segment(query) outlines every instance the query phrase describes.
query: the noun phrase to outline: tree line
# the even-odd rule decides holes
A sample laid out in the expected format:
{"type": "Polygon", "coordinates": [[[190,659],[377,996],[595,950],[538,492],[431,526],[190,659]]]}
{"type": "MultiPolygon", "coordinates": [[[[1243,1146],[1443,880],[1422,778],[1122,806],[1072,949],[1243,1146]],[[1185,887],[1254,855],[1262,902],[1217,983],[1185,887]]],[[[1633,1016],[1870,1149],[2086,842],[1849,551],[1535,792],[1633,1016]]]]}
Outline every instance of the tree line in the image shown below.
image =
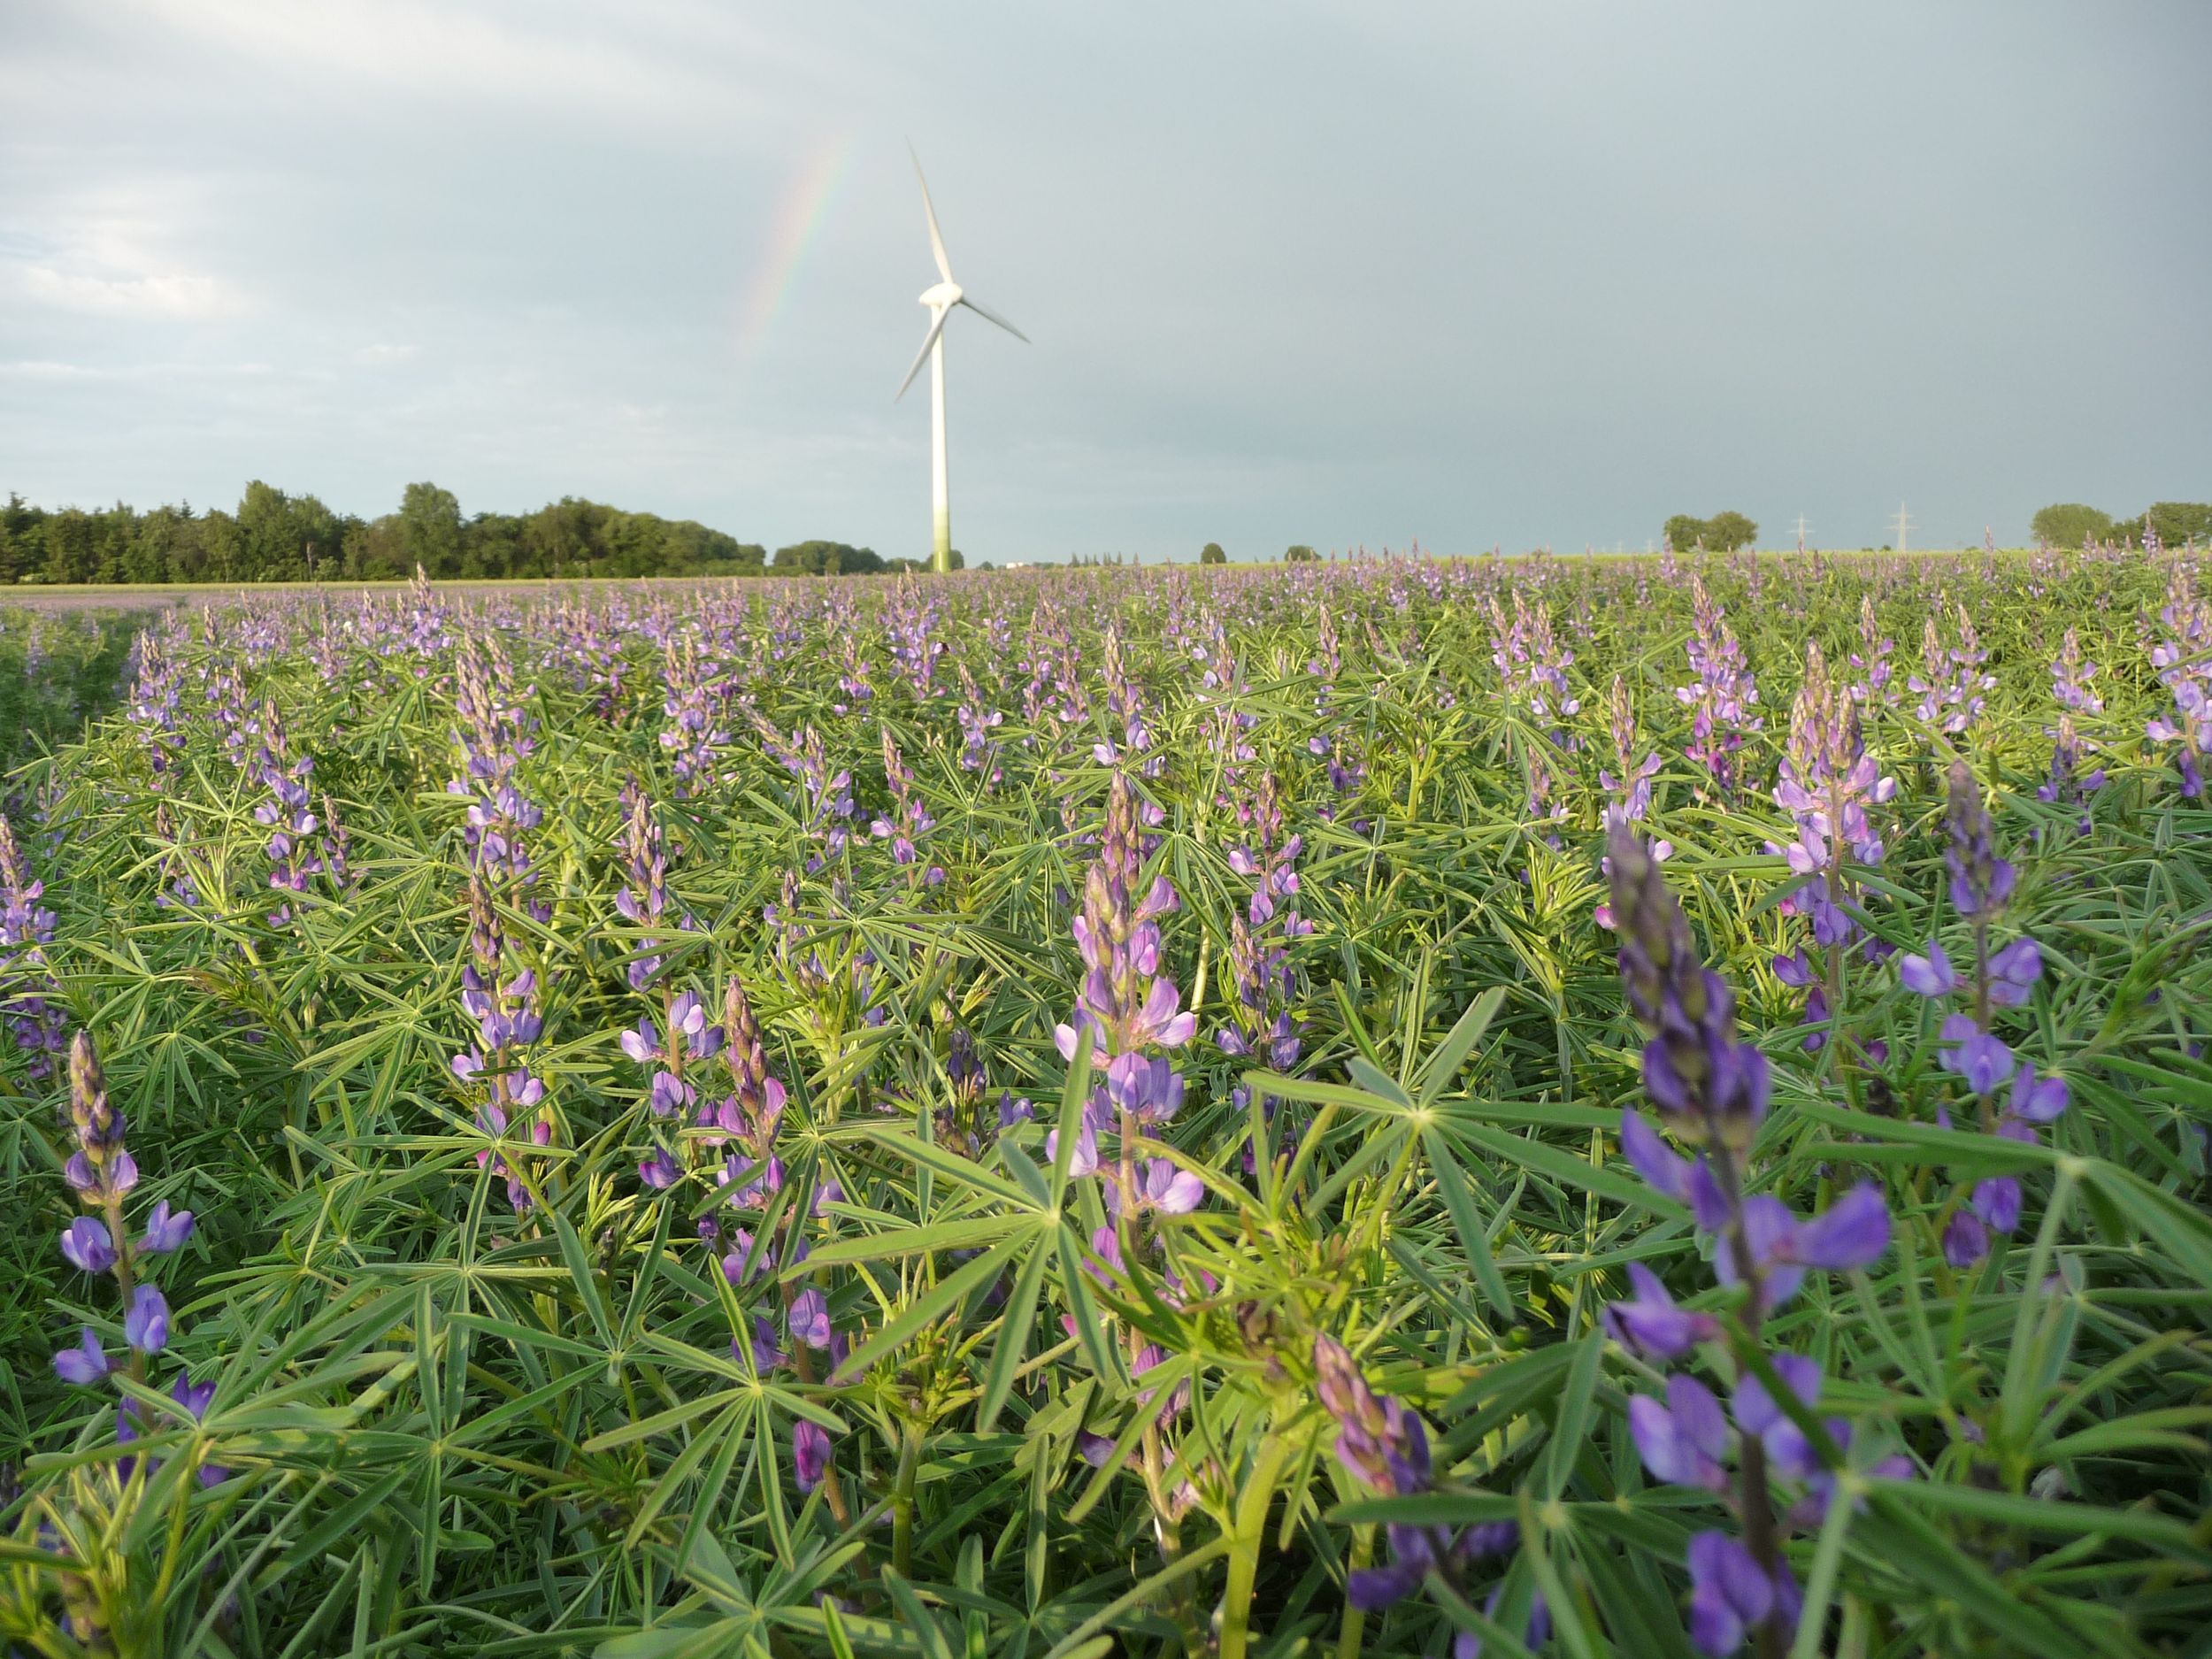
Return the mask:
{"type": "Polygon", "coordinates": [[[2039,510],[2032,519],[2032,530],[2038,541],[2055,547],[2079,548],[2089,542],[2141,545],[2147,533],[2154,533],[2162,543],[2170,547],[2212,541],[2212,503],[2160,502],[2131,518],[2117,520],[2097,508],[2081,503],[2056,503],[2039,510]]]}
{"type": "Polygon", "coordinates": [[[768,550],[692,520],[672,520],[571,496],[523,514],[464,513],[454,493],[427,481],[406,486],[398,511],[371,518],[335,511],[311,494],[292,495],[257,480],[248,484],[234,511],[167,504],[142,511],[122,503],[105,509],[43,509],[12,492],[0,513],[0,583],[143,584],[400,580],[419,568],[444,580],[851,573],[876,573],[926,568],[926,560],[883,557],[870,549],[819,539],[768,550]]]}

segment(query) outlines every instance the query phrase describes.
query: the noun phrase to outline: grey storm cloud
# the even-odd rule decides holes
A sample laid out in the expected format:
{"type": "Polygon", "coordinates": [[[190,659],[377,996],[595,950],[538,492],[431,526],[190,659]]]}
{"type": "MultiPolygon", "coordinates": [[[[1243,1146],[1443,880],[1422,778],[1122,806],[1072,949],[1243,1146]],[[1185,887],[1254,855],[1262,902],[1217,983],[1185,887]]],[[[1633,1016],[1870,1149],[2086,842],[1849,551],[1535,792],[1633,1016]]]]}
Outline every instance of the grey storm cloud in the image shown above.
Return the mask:
{"type": "Polygon", "coordinates": [[[768,544],[821,534],[914,554],[927,542],[927,401],[890,399],[926,322],[913,296],[934,279],[906,143],[923,156],[959,279],[1036,342],[955,319],[948,348],[956,539],[972,560],[1106,551],[1187,557],[1208,539],[1255,557],[1286,544],[1641,548],[1670,512],[1742,509],[1775,541],[1803,512],[1819,545],[1877,544],[1902,499],[1925,543],[2020,538],[2037,504],[2082,498],[2117,511],[2212,494],[2211,127],[2201,95],[2212,11],[2195,4],[1707,4],[883,6],[234,0],[15,0],[0,13],[0,481],[41,502],[229,503],[251,476],[366,514],[389,510],[408,480],[435,479],[472,509],[523,510],[566,493],[700,519],[768,544]]]}

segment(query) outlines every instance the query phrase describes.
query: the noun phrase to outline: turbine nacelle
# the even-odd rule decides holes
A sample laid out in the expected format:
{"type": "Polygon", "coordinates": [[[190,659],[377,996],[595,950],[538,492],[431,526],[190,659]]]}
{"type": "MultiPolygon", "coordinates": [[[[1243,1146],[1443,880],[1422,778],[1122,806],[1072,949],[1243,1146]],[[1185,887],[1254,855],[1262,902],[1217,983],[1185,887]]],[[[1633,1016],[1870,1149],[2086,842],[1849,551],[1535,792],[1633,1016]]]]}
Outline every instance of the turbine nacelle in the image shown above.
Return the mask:
{"type": "Polygon", "coordinates": [[[933,309],[946,309],[961,303],[964,292],[958,284],[945,280],[924,291],[919,297],[919,303],[933,309]]]}

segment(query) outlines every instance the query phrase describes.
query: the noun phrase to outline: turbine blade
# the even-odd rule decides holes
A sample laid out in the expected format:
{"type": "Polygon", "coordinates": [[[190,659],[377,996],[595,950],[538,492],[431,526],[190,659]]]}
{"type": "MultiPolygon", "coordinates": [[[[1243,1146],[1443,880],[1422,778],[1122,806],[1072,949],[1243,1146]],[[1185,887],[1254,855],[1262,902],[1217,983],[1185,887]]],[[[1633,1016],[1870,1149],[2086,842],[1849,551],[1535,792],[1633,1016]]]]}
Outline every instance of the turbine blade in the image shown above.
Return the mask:
{"type": "Polygon", "coordinates": [[[924,196],[931,243],[935,263],[944,282],[951,283],[953,279],[948,257],[924,174],[918,157],[910,145],[910,154],[912,158],[924,196]]]}
{"type": "Polygon", "coordinates": [[[936,315],[918,354],[902,382],[894,401],[900,401],[940,338],[949,312],[949,308],[936,315]]]}
{"type": "Polygon", "coordinates": [[[1007,319],[964,295],[958,303],[974,311],[983,317],[1021,340],[1025,343],[1030,343],[1028,337],[1007,319]]]}

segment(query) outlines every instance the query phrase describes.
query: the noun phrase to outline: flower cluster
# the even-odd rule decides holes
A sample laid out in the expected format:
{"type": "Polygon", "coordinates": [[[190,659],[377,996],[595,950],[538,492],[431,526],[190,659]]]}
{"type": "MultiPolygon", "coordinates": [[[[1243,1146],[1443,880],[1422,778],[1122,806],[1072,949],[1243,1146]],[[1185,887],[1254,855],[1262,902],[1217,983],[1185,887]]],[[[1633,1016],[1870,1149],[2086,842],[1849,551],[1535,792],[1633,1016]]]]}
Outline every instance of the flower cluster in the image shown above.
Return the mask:
{"type": "MultiPolygon", "coordinates": [[[[1770,850],[1784,854],[1798,883],[1779,907],[1784,913],[1807,917],[1815,944],[1830,954],[1825,984],[1802,949],[1774,961],[1775,971],[1786,984],[1809,988],[1806,1023],[1823,1026],[1839,1011],[1830,1006],[1841,991],[1840,950],[1859,937],[1858,925],[1845,906],[1859,898],[1846,872],[1847,861],[1870,867],[1882,862],[1886,847],[1868,815],[1868,807],[1886,803],[1896,795],[1895,780],[1884,776],[1863,741],[1858,703],[1833,685],[1817,644],[1808,644],[1806,675],[1793,703],[1790,731],[1773,799],[1791,816],[1798,834],[1786,849],[1770,844],[1770,850]]],[[[1808,1035],[1804,1046],[1814,1051],[1825,1046],[1827,1033],[1819,1031],[1808,1035]]]]}
{"type": "Polygon", "coordinates": [[[963,741],[958,763],[962,770],[981,774],[987,783],[995,783],[1002,779],[1002,769],[997,760],[992,733],[1003,722],[1002,711],[988,703],[964,661],[958,665],[960,694],[956,710],[963,741]]]}
{"type": "MultiPolygon", "coordinates": [[[[1610,796],[1601,818],[1608,833],[1615,827],[1643,822],[1653,807],[1651,781],[1663,764],[1656,749],[1647,750],[1640,759],[1634,758],[1638,742],[1634,707],[1624,677],[1615,675],[1609,699],[1609,731],[1618,771],[1601,770],[1600,783],[1610,796]]],[[[1615,922],[1609,902],[1601,901],[1594,910],[1598,926],[1610,930],[1615,922]]],[[[1652,842],[1652,856],[1662,863],[1672,855],[1672,844],[1662,838],[1652,842]]],[[[1601,857],[1601,871],[1609,874],[1609,864],[1601,857]]]]}
{"type": "MultiPolygon", "coordinates": [[[[510,671],[495,641],[487,647],[465,646],[455,658],[457,726],[454,736],[463,771],[448,783],[448,793],[468,798],[463,833],[469,863],[494,891],[519,902],[537,879],[525,838],[542,822],[541,810],[521,793],[517,780],[518,769],[536,747],[534,718],[525,711],[509,683],[510,671]]],[[[527,905],[535,920],[547,920],[550,908],[541,902],[527,905]]]]}
{"type": "MultiPolygon", "coordinates": [[[[1135,1161],[1143,1128],[1170,1119],[1181,1105],[1185,1081],[1168,1059],[1144,1051],[1180,1048],[1195,1033],[1195,1016],[1182,1009],[1175,981],[1162,972],[1163,941],[1158,919],[1179,908],[1175,887],[1161,874],[1138,896],[1145,851],[1138,796],[1124,772],[1112,776],[1098,855],[1087,872],[1083,906],[1071,926],[1085,969],[1072,1020],[1056,1027],[1056,1042],[1064,1059],[1073,1060],[1084,1033],[1090,1033],[1094,1063],[1102,1063],[1105,1079],[1087,1102],[1071,1169],[1087,1175],[1098,1165],[1097,1139],[1110,1125],[1119,1125],[1119,1191],[1110,1200],[1133,1213],[1148,1207],[1151,1197],[1196,1198],[1168,1177],[1154,1195],[1149,1175],[1141,1184],[1135,1161]]],[[[1048,1138],[1048,1150],[1057,1156],[1057,1130],[1048,1138]]]]}
{"type": "Polygon", "coordinates": [[[25,1076],[36,1082],[50,1077],[67,1044],[65,1015],[60,1005],[60,990],[48,965],[44,951],[51,944],[57,922],[55,913],[42,903],[43,883],[33,875],[9,820],[0,814],[0,1010],[4,1010],[12,1038],[27,1058],[25,1076]]]}
{"type": "MultiPolygon", "coordinates": [[[[273,702],[264,701],[259,724],[261,741],[248,771],[267,793],[253,810],[256,821],[272,832],[265,850],[270,861],[269,887],[280,892],[305,893],[314,874],[324,873],[334,886],[342,887],[348,879],[345,836],[326,795],[322,817],[317,815],[308,786],[314,764],[311,756],[293,759],[280,714],[273,702]]],[[[283,927],[292,917],[289,904],[279,904],[268,916],[273,926],[283,927]]]]}
{"type": "Polygon", "coordinates": [[[449,1067],[458,1081],[480,1093],[475,1114],[476,1128],[495,1143],[477,1153],[477,1164],[504,1179],[511,1205],[519,1212],[532,1204],[527,1185],[511,1159],[518,1146],[511,1137],[540,1148],[551,1144],[551,1123],[542,1111],[544,1081],[532,1071],[527,1050],[542,1034],[542,1021],[537,1007],[538,984],[534,970],[518,964],[488,886],[480,872],[472,872],[466,887],[472,960],[463,968],[462,1011],[475,1023],[477,1043],[452,1057],[449,1067]]]}
{"type": "MultiPolygon", "coordinates": [[[[894,862],[902,866],[915,865],[920,859],[918,845],[936,823],[918,787],[915,775],[903,758],[887,725],[880,730],[887,782],[892,803],[891,812],[875,817],[870,833],[878,839],[889,841],[894,862]]],[[[941,886],[946,875],[941,866],[932,864],[923,873],[926,887],[941,886]]]]}
{"type": "Polygon", "coordinates": [[[1732,799],[1741,780],[1739,755],[1748,737],[1762,729],[1762,718],[1754,713],[1760,695],[1740,645],[1717,602],[1710,597],[1701,575],[1692,575],[1694,630],[1687,649],[1694,683],[1676,688],[1677,700],[1694,710],[1692,740],[1686,751],[1689,758],[1705,768],[1710,780],[1710,795],[1724,802],[1732,799]]]}
{"type": "Polygon", "coordinates": [[[1931,614],[1924,622],[1921,672],[1908,678],[1908,688],[1921,696],[1914,715],[1924,724],[1952,736],[1966,731],[1985,710],[1985,693],[1996,686],[1995,677],[1983,671],[1990,653],[1983,645],[1970,615],[1962,605],[1957,609],[1955,640],[1947,647],[1935,614],[1931,614]]]}
{"type": "Polygon", "coordinates": [[[1240,802],[1238,814],[1251,833],[1250,842],[1232,847],[1226,857],[1231,871],[1256,883],[1241,916],[1232,916],[1229,956],[1233,996],[1231,1022],[1217,1032],[1217,1043],[1224,1054],[1239,1056],[1264,1052],[1270,1067],[1285,1071],[1295,1064],[1302,1047],[1298,1025],[1288,1010],[1297,987],[1289,958],[1288,944],[1312,933],[1312,926],[1294,908],[1300,883],[1295,865],[1302,847],[1302,837],[1287,830],[1281,790],[1274,773],[1264,772],[1248,801],[1240,802]]]}
{"type": "MultiPolygon", "coordinates": [[[[1939,1064],[1959,1079],[1974,1102],[1982,1128],[2007,1139],[2033,1142],[2039,1126],[2057,1120],[2070,1103],[2066,1082],[2019,1058],[1993,1030],[1995,1010],[2019,1007],[2029,1000],[2043,970],[2039,947],[2031,936],[2018,936],[2001,947],[1993,946],[1993,921],[2012,896],[2017,877],[2014,866],[1996,852],[1993,823],[1976,782],[1962,762],[1950,770],[1947,857],[1951,905],[1970,926],[1973,954],[1971,971],[1960,973],[1939,941],[1932,941],[1926,953],[1899,957],[1900,979],[1909,991],[1939,1004],[1963,996],[1970,1006],[1947,1015],[1939,1030],[1939,1064]]],[[[1972,1265],[1988,1254],[1991,1233],[2009,1233],[2018,1225],[2023,1198],[2016,1177],[1984,1179],[1951,1212],[1941,1234],[1945,1257],[1955,1269],[1972,1265]]]]}
{"type": "MultiPolygon", "coordinates": [[[[1385,1496],[1409,1496],[1431,1491],[1434,1478],[1426,1430],[1419,1416],[1394,1397],[1379,1401],[1345,1347],[1325,1333],[1313,1342],[1316,1389],[1321,1404],[1339,1425],[1335,1453],[1346,1471],[1367,1489],[1385,1496]]],[[[1457,1528],[1393,1523],[1386,1531],[1392,1558],[1384,1565],[1353,1571],[1346,1592],[1353,1606],[1372,1612],[1391,1606],[1416,1590],[1432,1572],[1462,1593],[1466,1575],[1477,1563],[1510,1550],[1519,1542],[1518,1525],[1504,1521],[1457,1528]]],[[[1549,1635],[1548,1612],[1540,1595],[1532,1605],[1523,1641],[1539,1647],[1549,1635]]],[[[1479,1653],[1463,1640],[1455,1654],[1479,1653]]],[[[1496,1610],[1494,1593],[1487,1610],[1496,1610]]]]}
{"type": "Polygon", "coordinates": [[[2078,833],[2088,834],[2093,826],[2088,811],[2089,799],[2104,786],[2105,772],[2101,765],[2085,773],[2082,770],[2088,746],[2077,729],[2077,715],[2093,716],[2102,711],[2102,699],[2088,687],[2098,672],[2098,664],[2085,660],[2077,629],[2067,629],[2060,655],[2052,662],[2053,696],[2062,708],[2055,728],[2048,728],[2055,741],[2048,777],[2036,792],[2039,801],[2074,808],[2078,813],[2078,833]]]}
{"type": "Polygon", "coordinates": [[[2147,722],[2145,733],[2153,744],[2171,749],[2171,760],[2178,773],[2182,796],[2194,802],[2203,792],[2203,757],[2212,754],[2212,608],[2194,593],[2193,571],[2187,563],[2177,562],[2171,573],[2167,600],[2160,613],[2165,634],[2151,652],[2151,664],[2173,699],[2172,707],[2147,722]]]}
{"type": "Polygon", "coordinates": [[[1847,688],[1854,702],[1870,709],[1877,703],[1893,709],[1897,702],[1892,659],[1896,642],[1883,633],[1876,614],[1872,594],[1862,595],[1859,628],[1860,649],[1851,652],[1849,661],[1859,675],[1847,688]]]}
{"type": "MultiPolygon", "coordinates": [[[[1762,1320],[1795,1295],[1809,1271],[1863,1268],[1886,1251],[1891,1219],[1878,1188],[1862,1183],[1808,1222],[1775,1196],[1748,1192],[1749,1151],[1767,1111],[1769,1086],[1765,1057],[1734,1034],[1733,999],[1724,979],[1698,963],[1689,926],[1647,847],[1625,826],[1614,828],[1609,853],[1621,972],[1631,1006],[1647,1032],[1643,1079],[1666,1130],[1698,1151],[1694,1160],[1676,1153],[1632,1106],[1623,1112],[1621,1143],[1632,1165],[1656,1190],[1688,1206],[1700,1230],[1713,1239],[1712,1264],[1720,1285],[1740,1292],[1736,1321],[1746,1340],[1755,1342],[1762,1320]]],[[[1709,1655],[1732,1655],[1752,1630],[1769,1625],[1784,1640],[1795,1623],[1798,1592],[1781,1551],[1771,1475],[1793,1479],[1816,1498],[1818,1471],[1809,1452],[1770,1463],[1765,1436],[1778,1430],[1775,1404],[1747,1377],[1736,1384],[1739,1459],[1732,1481],[1723,1466],[1728,1434],[1711,1391],[1693,1376],[1671,1376],[1665,1406],[1648,1397],[1632,1402],[1631,1428],[1653,1476],[1728,1494],[1744,1537],[1709,1530],[1691,1540],[1693,1640],[1709,1655]]],[[[1646,1361],[1679,1362],[1722,1333],[1718,1318],[1678,1306],[1650,1269],[1638,1265],[1630,1271],[1635,1296],[1604,1311],[1607,1333],[1646,1361]]]]}
{"type": "Polygon", "coordinates": [[[726,695],[710,664],[690,634],[672,638],[664,648],[662,660],[664,726],[657,737],[662,749],[670,755],[679,795],[695,795],[711,784],[718,774],[718,757],[732,737],[723,723],[726,695]]]}
{"type": "Polygon", "coordinates": [[[1489,599],[1493,664],[1497,669],[1508,700],[1525,704],[1540,726],[1557,747],[1571,747],[1572,740],[1562,724],[1580,710],[1580,703],[1571,691],[1567,672],[1576,656],[1557,641],[1548,604],[1529,605],[1520,589],[1515,588],[1510,620],[1494,594],[1489,599]]]}
{"type": "Polygon", "coordinates": [[[1118,626],[1109,623],[1102,644],[1101,671],[1106,691],[1106,707],[1102,717],[1109,727],[1106,735],[1093,746],[1093,758],[1101,765],[1118,765],[1127,757],[1147,779],[1160,775],[1166,757],[1153,752],[1153,738],[1145,707],[1142,688],[1129,670],[1126,649],[1118,626]]]}
{"type": "MultiPolygon", "coordinates": [[[[126,1142],[126,1116],[109,1101],[104,1073],[89,1033],[80,1029],[71,1048],[69,1117],[73,1148],[64,1171],[83,1210],[62,1232],[58,1249],[69,1264],[88,1275],[112,1277],[123,1305],[124,1370],[134,1381],[144,1381],[149,1359],[169,1348],[177,1332],[167,1300],[149,1275],[154,1260],[180,1251],[194,1232],[195,1216],[159,1200],[147,1211],[135,1239],[125,1220],[125,1201],[138,1185],[141,1174],[126,1142]]],[[[118,1368],[96,1326],[85,1324],[77,1346],[56,1353],[53,1368],[65,1381],[80,1386],[95,1386],[118,1368]]],[[[214,1393],[213,1383],[196,1385],[180,1370],[170,1394],[180,1420],[201,1421],[214,1393]]],[[[118,1408],[118,1441],[137,1439],[144,1419],[137,1400],[129,1398],[118,1408]]],[[[197,1474],[202,1486],[218,1485],[227,1474],[219,1465],[203,1464],[197,1474]]],[[[129,1479],[131,1460],[124,1460],[118,1471],[129,1479]]]]}

